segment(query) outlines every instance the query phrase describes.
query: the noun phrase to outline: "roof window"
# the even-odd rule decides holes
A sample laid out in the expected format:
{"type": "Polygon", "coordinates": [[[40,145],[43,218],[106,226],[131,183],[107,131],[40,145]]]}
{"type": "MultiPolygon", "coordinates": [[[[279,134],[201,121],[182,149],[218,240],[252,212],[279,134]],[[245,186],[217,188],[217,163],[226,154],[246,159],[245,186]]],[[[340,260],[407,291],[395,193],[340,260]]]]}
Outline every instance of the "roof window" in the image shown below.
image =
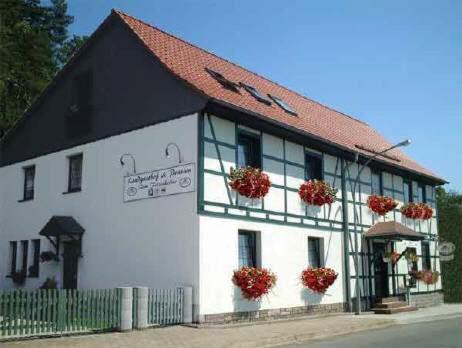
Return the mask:
{"type": "Polygon", "coordinates": [[[236,84],[233,82],[227,79],[220,73],[216,71],[212,70],[208,68],[205,68],[206,72],[208,73],[218,82],[224,87],[235,92],[239,92],[239,91],[236,84]]]}
{"type": "Polygon", "coordinates": [[[282,99],[270,94],[267,95],[280,107],[285,111],[293,115],[297,115],[297,114],[293,108],[287,103],[282,99]]]}
{"type": "Polygon", "coordinates": [[[261,102],[266,104],[270,106],[271,102],[267,97],[262,94],[254,87],[240,82],[240,85],[249,93],[256,99],[261,102]]]}

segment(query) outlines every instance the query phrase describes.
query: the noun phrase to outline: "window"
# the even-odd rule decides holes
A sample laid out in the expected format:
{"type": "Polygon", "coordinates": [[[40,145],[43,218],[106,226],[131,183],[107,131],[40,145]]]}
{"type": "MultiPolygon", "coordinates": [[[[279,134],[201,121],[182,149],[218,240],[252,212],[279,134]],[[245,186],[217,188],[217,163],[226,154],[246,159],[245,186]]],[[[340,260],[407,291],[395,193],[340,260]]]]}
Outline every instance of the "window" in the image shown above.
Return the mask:
{"type": "Polygon", "coordinates": [[[67,125],[67,133],[70,138],[75,138],[86,134],[90,131],[92,122],[93,100],[93,73],[90,69],[82,72],[75,76],[72,87],[72,97],[69,107],[69,113],[66,119],[67,125]]]}
{"type": "MultiPolygon", "coordinates": [[[[417,261],[413,261],[412,263],[411,270],[416,271],[418,270],[418,263],[417,261]]],[[[409,253],[411,253],[417,255],[416,248],[412,247],[408,247],[407,249],[409,253]]]]}
{"type": "Polygon", "coordinates": [[[293,108],[287,103],[283,100],[282,99],[270,94],[267,95],[280,107],[285,111],[293,115],[297,115],[297,114],[293,108]]]}
{"type": "Polygon", "coordinates": [[[314,180],[312,179],[322,180],[323,177],[322,172],[322,156],[313,154],[305,154],[305,171],[306,180],[314,180]]]}
{"type": "Polygon", "coordinates": [[[239,267],[256,267],[257,264],[256,259],[256,233],[248,231],[239,231],[238,237],[239,267]]]}
{"type": "Polygon", "coordinates": [[[371,188],[373,196],[374,195],[381,195],[383,194],[382,181],[381,174],[380,172],[372,171],[371,175],[372,177],[372,188],[371,188]]]}
{"type": "Polygon", "coordinates": [[[425,189],[425,185],[419,184],[418,187],[418,201],[422,203],[426,203],[426,196],[425,189]]]}
{"type": "Polygon", "coordinates": [[[21,253],[22,259],[21,272],[24,272],[22,273],[27,274],[28,258],[28,247],[29,241],[27,240],[22,240],[21,243],[21,253]]]}
{"type": "Polygon", "coordinates": [[[24,183],[23,196],[23,200],[32,200],[34,197],[34,191],[35,171],[35,166],[31,166],[23,168],[24,172],[24,183]]]}
{"type": "Polygon", "coordinates": [[[413,201],[412,194],[412,183],[409,181],[404,181],[403,184],[404,202],[405,203],[409,203],[413,201]]]}
{"type": "Polygon", "coordinates": [[[270,105],[271,103],[271,101],[257,90],[255,87],[248,85],[245,84],[241,82],[241,86],[250,94],[257,100],[265,104],[270,105]]]}
{"type": "Polygon", "coordinates": [[[237,90],[237,85],[233,82],[224,77],[222,74],[216,71],[207,68],[204,69],[218,82],[224,87],[235,92],[239,92],[238,88],[237,90]]]}
{"type": "Polygon", "coordinates": [[[430,270],[431,268],[430,248],[429,243],[427,242],[422,242],[421,246],[422,250],[422,269],[425,270],[430,270]]]}
{"type": "Polygon", "coordinates": [[[12,274],[16,272],[17,262],[17,242],[15,241],[11,241],[10,244],[10,274],[12,274]]]}
{"type": "Polygon", "coordinates": [[[69,167],[68,188],[68,192],[76,192],[81,191],[82,177],[82,169],[83,155],[79,154],[69,157],[69,167]]]}
{"type": "Polygon", "coordinates": [[[240,132],[238,138],[238,166],[243,167],[250,166],[256,168],[261,168],[261,153],[260,138],[256,135],[240,132]]]}
{"type": "Polygon", "coordinates": [[[319,238],[308,237],[308,267],[315,268],[323,267],[322,266],[321,259],[321,239],[319,238]]]}
{"type": "Polygon", "coordinates": [[[34,239],[36,240],[32,240],[33,256],[33,263],[29,268],[29,277],[38,277],[39,275],[40,254],[40,239],[34,239]]]}

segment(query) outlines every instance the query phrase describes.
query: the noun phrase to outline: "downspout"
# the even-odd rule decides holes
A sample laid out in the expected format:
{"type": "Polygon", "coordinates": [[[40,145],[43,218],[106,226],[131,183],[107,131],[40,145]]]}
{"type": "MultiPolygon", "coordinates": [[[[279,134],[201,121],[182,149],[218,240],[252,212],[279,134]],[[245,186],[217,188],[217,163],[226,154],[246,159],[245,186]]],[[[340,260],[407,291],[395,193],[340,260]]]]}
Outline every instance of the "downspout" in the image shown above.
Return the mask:
{"type": "Polygon", "coordinates": [[[342,211],[343,233],[344,259],[344,263],[345,289],[347,306],[348,306],[347,310],[352,312],[351,293],[350,268],[349,255],[349,228],[348,205],[348,201],[346,179],[346,162],[342,157],[341,162],[341,179],[342,201],[342,211]]]}

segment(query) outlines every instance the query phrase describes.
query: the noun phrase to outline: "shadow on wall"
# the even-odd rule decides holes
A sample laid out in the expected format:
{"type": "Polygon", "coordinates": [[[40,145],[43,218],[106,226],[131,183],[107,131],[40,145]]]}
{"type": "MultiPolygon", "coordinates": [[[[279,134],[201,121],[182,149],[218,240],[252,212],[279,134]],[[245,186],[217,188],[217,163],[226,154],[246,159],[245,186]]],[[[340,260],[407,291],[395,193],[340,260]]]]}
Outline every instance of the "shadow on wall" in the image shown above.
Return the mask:
{"type": "Polygon", "coordinates": [[[234,312],[251,312],[260,310],[261,306],[261,301],[250,301],[244,298],[241,291],[238,287],[234,286],[233,304],[234,308],[234,312]]]}
{"type": "Polygon", "coordinates": [[[315,293],[308,289],[305,288],[301,290],[300,296],[305,306],[308,306],[317,305],[321,303],[323,296],[328,296],[330,295],[326,294],[323,295],[315,293]]]}

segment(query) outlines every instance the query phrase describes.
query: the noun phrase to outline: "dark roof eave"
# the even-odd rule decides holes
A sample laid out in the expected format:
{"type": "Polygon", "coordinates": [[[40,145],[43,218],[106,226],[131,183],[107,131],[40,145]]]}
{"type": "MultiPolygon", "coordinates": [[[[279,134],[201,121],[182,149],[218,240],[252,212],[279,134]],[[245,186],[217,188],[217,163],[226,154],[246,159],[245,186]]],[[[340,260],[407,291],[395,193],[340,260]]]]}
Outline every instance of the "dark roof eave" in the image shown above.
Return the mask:
{"type": "MultiPolygon", "coordinates": [[[[211,97],[209,103],[210,104],[215,104],[238,112],[256,117],[261,120],[276,126],[281,127],[290,132],[298,134],[309,139],[318,141],[335,149],[339,152],[341,152],[351,159],[355,157],[355,152],[348,148],[320,137],[311,133],[306,132],[285,123],[279,122],[275,120],[258,113],[253,112],[230,103],[217,99],[211,97]]],[[[412,174],[420,178],[424,178],[429,181],[437,185],[443,185],[449,183],[449,182],[441,178],[431,176],[427,174],[412,170],[402,166],[397,165],[393,165],[388,162],[378,159],[374,159],[375,162],[379,163],[389,168],[398,169],[412,174]]]]}

